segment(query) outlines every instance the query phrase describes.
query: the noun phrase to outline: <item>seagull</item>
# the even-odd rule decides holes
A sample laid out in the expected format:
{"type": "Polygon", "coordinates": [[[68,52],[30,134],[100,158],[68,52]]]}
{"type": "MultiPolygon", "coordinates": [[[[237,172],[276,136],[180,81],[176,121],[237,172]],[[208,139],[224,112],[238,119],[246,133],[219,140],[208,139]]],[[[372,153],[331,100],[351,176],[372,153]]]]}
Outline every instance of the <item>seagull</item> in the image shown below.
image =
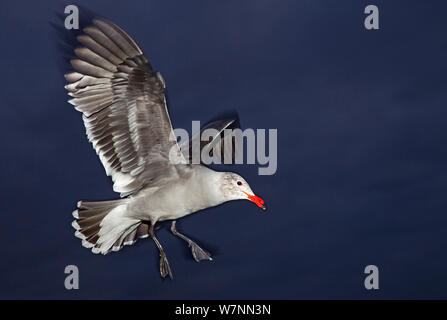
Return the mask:
{"type": "MultiPolygon", "coordinates": [[[[202,260],[212,260],[210,253],[176,229],[176,220],[195,212],[233,200],[249,200],[265,211],[264,201],[253,192],[246,180],[236,173],[214,171],[200,161],[196,165],[188,160],[191,148],[183,150],[175,137],[167,108],[165,93],[165,82],[160,73],[155,71],[135,41],[124,31],[112,22],[102,18],[94,18],[76,38],[81,45],[74,49],[75,58],[70,61],[72,68],[64,77],[68,83],[65,87],[70,97],[69,103],[81,113],[88,138],[104,166],[106,174],[112,178],[114,191],[121,194],[119,199],[106,201],[79,201],[73,215],[75,219],[72,223],[76,236],[82,240],[82,245],[96,254],[105,254],[119,250],[125,245],[131,245],[141,238],[151,237],[158,249],[160,257],[160,273],[163,278],[173,276],[165,251],[154,233],[156,222],[170,220],[172,233],[186,242],[190,248],[194,259],[198,262],[202,260]]],[[[212,122],[206,127],[216,129],[219,133],[235,124],[236,119],[225,119],[212,122]]],[[[206,143],[200,145],[200,149],[218,144],[220,133],[206,143]]]]}

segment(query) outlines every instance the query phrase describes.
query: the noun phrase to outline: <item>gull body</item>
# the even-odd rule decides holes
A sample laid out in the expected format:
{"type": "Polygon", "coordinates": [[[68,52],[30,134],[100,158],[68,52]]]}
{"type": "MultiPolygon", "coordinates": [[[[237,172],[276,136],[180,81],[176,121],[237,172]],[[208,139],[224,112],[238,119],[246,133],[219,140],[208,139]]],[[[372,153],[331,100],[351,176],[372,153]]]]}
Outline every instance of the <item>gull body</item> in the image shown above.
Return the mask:
{"type": "Polygon", "coordinates": [[[224,196],[219,187],[219,181],[223,173],[214,171],[203,166],[195,165],[177,165],[176,170],[182,171],[182,179],[171,181],[161,186],[155,188],[151,187],[141,190],[132,200],[129,205],[129,209],[135,217],[144,220],[149,220],[154,223],[160,221],[177,219],[206,208],[216,206],[226,201],[224,196]]]}

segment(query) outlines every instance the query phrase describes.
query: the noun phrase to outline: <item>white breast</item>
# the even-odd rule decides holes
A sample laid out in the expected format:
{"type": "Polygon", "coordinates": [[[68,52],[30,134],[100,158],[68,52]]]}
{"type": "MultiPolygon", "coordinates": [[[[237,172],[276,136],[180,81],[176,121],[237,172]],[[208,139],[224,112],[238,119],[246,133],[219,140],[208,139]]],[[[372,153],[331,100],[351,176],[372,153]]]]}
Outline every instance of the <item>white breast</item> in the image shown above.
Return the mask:
{"type": "Polygon", "coordinates": [[[200,210],[217,205],[224,202],[223,198],[220,194],[218,184],[217,186],[219,173],[205,167],[199,165],[194,168],[193,173],[184,179],[179,179],[169,183],[159,188],[144,189],[140,191],[138,195],[133,198],[129,206],[133,217],[143,220],[158,221],[177,219],[200,210]]]}

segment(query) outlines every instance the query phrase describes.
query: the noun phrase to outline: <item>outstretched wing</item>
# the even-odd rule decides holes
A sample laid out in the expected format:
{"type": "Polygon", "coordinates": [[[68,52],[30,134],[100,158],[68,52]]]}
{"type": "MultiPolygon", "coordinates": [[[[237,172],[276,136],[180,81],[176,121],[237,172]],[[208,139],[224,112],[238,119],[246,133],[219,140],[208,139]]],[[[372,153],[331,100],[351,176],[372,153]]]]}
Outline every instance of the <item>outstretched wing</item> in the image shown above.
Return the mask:
{"type": "Polygon", "coordinates": [[[99,156],[108,176],[111,176],[114,183],[113,190],[124,196],[132,193],[147,185],[158,183],[160,179],[176,172],[171,163],[186,163],[176,142],[166,105],[164,81],[159,73],[155,72],[139,47],[124,31],[111,22],[103,19],[94,19],[91,26],[84,28],[82,34],[76,38],[83,45],[73,51],[78,58],[70,61],[74,71],[64,75],[69,84],[65,86],[72,98],[69,102],[74,105],[76,110],[82,112],[88,138],[99,156]]]}
{"type": "Polygon", "coordinates": [[[237,153],[241,151],[242,149],[240,145],[241,140],[237,138],[238,132],[233,132],[234,129],[240,129],[239,121],[238,117],[232,117],[211,122],[206,125],[198,132],[193,135],[189,141],[187,141],[180,146],[184,156],[190,164],[196,161],[202,164],[205,164],[205,160],[203,156],[211,157],[216,156],[223,163],[226,158],[234,162],[237,153]],[[229,130],[229,133],[228,133],[224,130],[229,130]],[[194,157],[194,153],[198,154],[194,157]],[[213,154],[217,152],[217,155],[213,154]]]}

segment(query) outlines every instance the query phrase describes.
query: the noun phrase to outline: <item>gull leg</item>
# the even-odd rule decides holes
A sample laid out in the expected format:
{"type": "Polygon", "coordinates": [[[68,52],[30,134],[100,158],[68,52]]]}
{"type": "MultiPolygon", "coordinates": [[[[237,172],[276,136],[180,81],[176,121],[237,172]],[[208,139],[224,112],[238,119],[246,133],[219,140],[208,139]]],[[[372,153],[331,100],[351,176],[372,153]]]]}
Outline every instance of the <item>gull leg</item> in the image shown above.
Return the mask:
{"type": "Polygon", "coordinates": [[[174,235],[179,237],[188,243],[189,247],[191,247],[192,254],[194,259],[198,262],[200,262],[200,260],[212,260],[210,253],[203,249],[199,246],[193,241],[184,235],[180,233],[176,230],[176,221],[173,221],[171,225],[171,231],[174,235]]]}
{"type": "Polygon", "coordinates": [[[164,278],[168,275],[173,280],[173,276],[165,253],[163,249],[163,248],[158,240],[155,236],[154,231],[154,224],[156,223],[151,223],[150,230],[149,228],[149,233],[151,237],[155,243],[159,251],[160,255],[160,273],[163,278],[164,278]]]}

